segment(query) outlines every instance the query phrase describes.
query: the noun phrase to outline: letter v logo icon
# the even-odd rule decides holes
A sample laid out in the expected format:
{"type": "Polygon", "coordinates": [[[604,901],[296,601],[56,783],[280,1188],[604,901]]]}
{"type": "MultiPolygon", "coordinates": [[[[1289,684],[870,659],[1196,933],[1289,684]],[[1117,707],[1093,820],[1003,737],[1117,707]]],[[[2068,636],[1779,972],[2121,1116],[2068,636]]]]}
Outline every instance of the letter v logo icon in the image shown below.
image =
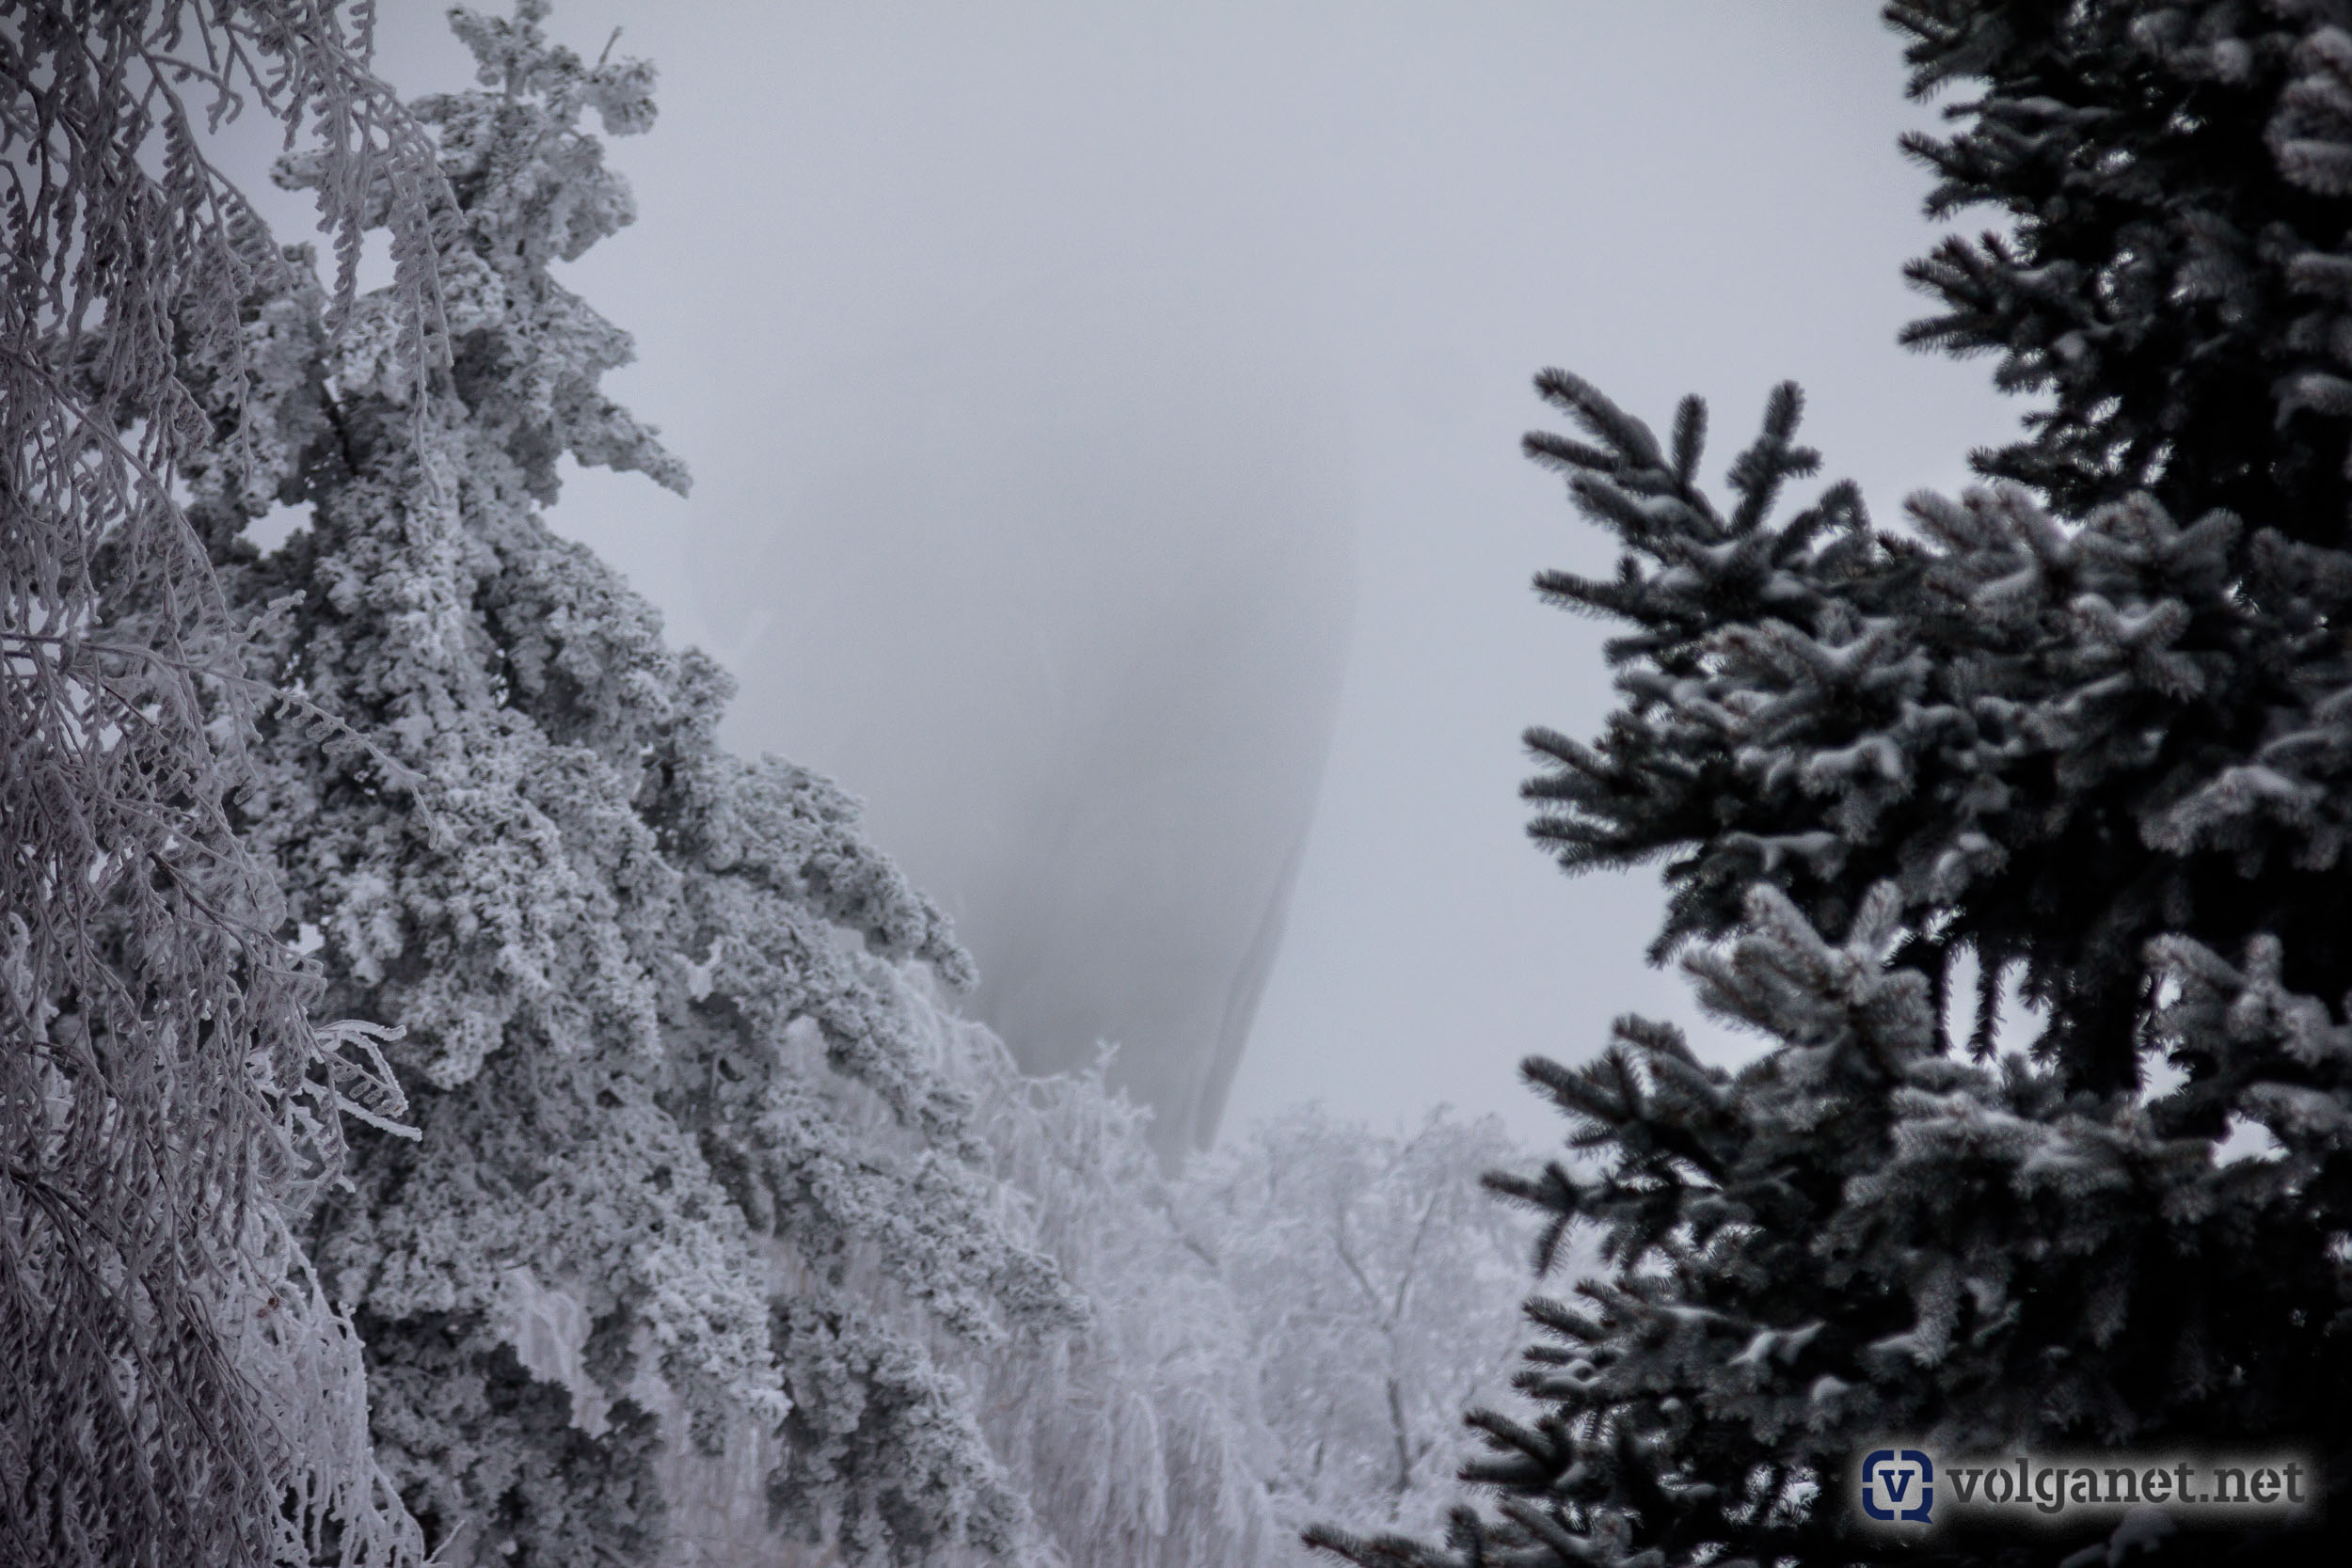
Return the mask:
{"type": "Polygon", "coordinates": [[[1931,1522],[1933,1465],[1931,1460],[1923,1450],[1888,1449],[1871,1451],[1863,1461],[1861,1500],[1864,1514],[1875,1521],[1926,1524],[1931,1522]]]}

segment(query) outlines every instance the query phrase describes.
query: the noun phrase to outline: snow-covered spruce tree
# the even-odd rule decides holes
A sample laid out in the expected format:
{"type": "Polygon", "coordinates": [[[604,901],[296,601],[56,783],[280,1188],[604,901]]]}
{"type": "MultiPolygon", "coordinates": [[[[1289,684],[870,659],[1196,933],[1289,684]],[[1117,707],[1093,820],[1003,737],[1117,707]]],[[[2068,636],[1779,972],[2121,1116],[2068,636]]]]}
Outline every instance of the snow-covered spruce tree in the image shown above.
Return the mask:
{"type": "MultiPolygon", "coordinates": [[[[2017,490],[1914,502],[1918,537],[1871,535],[1845,486],[1783,521],[1770,517],[1773,491],[1814,460],[1794,445],[1794,391],[1775,394],[1762,438],[1733,466],[1738,506],[1720,514],[1694,487],[1701,412],[1686,403],[1672,452],[1587,386],[1552,372],[1543,381],[1596,444],[1535,437],[1538,453],[1569,467],[1578,502],[1630,546],[1613,581],[1547,578],[1550,591],[1636,623],[1613,647],[1626,697],[1600,749],[1542,738],[1568,766],[1534,789],[1561,808],[1538,832],[1592,856],[1635,858],[1609,830],[1652,822],[1650,850],[1682,848],[1674,875],[1745,858],[1738,923],[1688,956],[1706,1005],[1774,1046],[1742,1073],[1702,1068],[1671,1028],[1626,1020],[1613,1048],[1577,1072],[1532,1061],[1529,1075],[1566,1109],[1598,1171],[1497,1182],[1566,1227],[1596,1224],[1614,1277],[1529,1307],[1544,1333],[1520,1385],[1546,1407],[1534,1423],[1479,1414],[1495,1453],[1465,1473],[1500,1489],[1497,1515],[1457,1514],[1450,1547],[1318,1532],[1359,1561],[1845,1561],[1868,1548],[1848,1536],[1836,1470],[1876,1434],[1915,1433],[1953,1453],[2022,1442],[2041,1449],[2294,1442],[2342,1454],[2341,1279],[2331,1254],[2335,1077],[2322,1012],[2281,989],[2273,942],[2237,971],[2185,936],[2151,951],[2161,984],[2140,1037],[2184,1075],[2170,1092],[2099,1091],[2062,1048],[1990,1063],[1947,1037],[1941,949],[1971,930],[1973,889],[2059,815],[2056,782],[2090,777],[2145,734],[2108,730],[2195,688],[2201,664],[2160,641],[2225,593],[2226,519],[2182,531],[2141,497],[2064,528],[2017,490]],[[2287,1157],[2217,1164],[2213,1150],[2234,1115],[2271,1126],[2287,1157]]],[[[1948,1560],[1998,1560],[2037,1544],[1940,1531],[1933,1548],[1948,1560]]]]}
{"type": "MultiPolygon", "coordinates": [[[[729,683],[705,657],[668,650],[650,608],[541,519],[564,455],[685,486],[682,467],[596,387],[630,343],[550,274],[632,217],[628,190],[578,121],[593,109],[612,135],[650,125],[652,71],[631,61],[587,63],[544,37],[544,0],[522,0],[512,22],[453,11],[483,89],[421,99],[462,230],[442,263],[452,357],[444,388],[421,409],[394,355],[396,300],[364,296],[340,340],[324,335],[315,290],[260,291],[247,309],[256,353],[208,386],[216,406],[243,404],[266,438],[189,475],[226,586],[239,605],[279,607],[259,651],[263,674],[340,721],[371,750],[322,747],[298,724],[269,728],[239,824],[287,884],[286,933],[315,937],[330,1006],[406,1028],[391,1053],[422,1139],[367,1138],[355,1150],[352,1190],[321,1212],[315,1256],[367,1336],[378,1451],[447,1562],[658,1561],[675,1546],[660,1481],[665,1464],[750,1432],[782,1434],[766,1491],[789,1539],[823,1561],[1023,1560],[1037,1548],[1024,1508],[986,1449],[966,1388],[938,1367],[909,1320],[972,1342],[1077,1323],[1081,1309],[1046,1259],[1016,1243],[1016,1200],[988,1177],[968,1099],[927,1053],[924,1017],[899,966],[969,977],[947,925],[857,832],[855,806],[831,784],[778,760],[739,761],[713,738],[729,683]],[[556,1300],[577,1308],[570,1386],[523,1362],[520,1323],[556,1300]],[[235,534],[276,499],[308,507],[310,524],[265,559],[235,534]]],[[[299,186],[325,170],[295,157],[280,172],[299,186]]]]}
{"type": "MultiPolygon", "coordinates": [[[[2000,356],[2003,384],[2053,394],[2023,442],[1978,456],[1987,474],[2028,484],[2066,525],[2142,495],[2190,537],[2177,566],[2122,588],[2163,612],[2090,640],[2146,668],[2135,683],[2089,694],[2064,775],[2029,784],[2056,763],[2046,745],[1999,780],[2024,809],[1915,784],[1925,734],[1895,726],[1909,688],[1873,675],[1794,735],[1822,753],[1799,770],[1735,776],[1707,716],[1638,692],[1593,750],[1540,730],[1530,740],[1558,766],[1529,792],[1553,808],[1536,827],[1572,871],[1667,856],[1673,908],[1658,950],[1732,928],[1758,871],[1835,929],[1863,887],[1891,875],[1915,895],[1967,862],[1965,899],[1942,898],[1947,922],[1913,931],[1903,958],[1940,974],[1963,951],[1980,956],[1987,985],[2014,966],[2027,994],[2051,1006],[2051,1039],[2087,1087],[2133,1083],[2149,937],[2186,927],[2231,951],[2291,910],[2302,930],[2288,976],[2322,990],[2352,958],[2336,935],[2352,927],[2328,829],[2298,830],[2309,758],[2282,770],[2268,748],[2328,674],[2347,601],[2342,556],[2352,338],[2338,331],[2352,258],[2341,245],[2352,201],[2352,39],[2316,6],[1993,5],[1955,2],[1890,11],[1914,39],[1915,91],[1970,77],[1992,84],[1953,138],[1911,143],[1945,175],[1931,210],[1999,204],[2012,232],[1947,244],[1912,271],[1947,308],[1911,330],[1914,342],[2000,356]],[[1892,737],[1898,750],[1838,751],[1867,735],[1892,737]]],[[[1709,534],[1627,517],[1633,548],[1664,550],[1656,584],[1539,580],[1561,602],[1639,623],[1614,652],[1678,680],[1696,669],[1714,631],[1781,639],[1813,613],[1775,550],[1809,550],[1818,534],[1857,570],[1843,594],[1865,618],[1887,616],[1903,572],[1940,573],[1924,559],[1861,569],[1857,499],[1833,494],[1821,516],[1759,531],[1760,514],[1732,520],[1745,543],[1709,555],[1709,534]]],[[[2058,613],[2096,616],[2122,601],[2086,594],[2061,528],[2032,524],[2033,575],[2012,586],[2058,613]]],[[[1662,455],[1635,462],[1633,509],[1669,510],[1692,478],[1662,455]]],[[[1540,434],[1530,450],[1597,485],[1619,457],[1588,469],[1581,444],[1540,434]]],[[[1554,400],[1581,407],[1589,389],[1555,377],[1554,400]]],[[[1882,638],[1853,656],[1886,665],[1882,638]]]]}
{"type": "Polygon", "coordinates": [[[1469,1120],[1439,1108],[1408,1135],[1343,1123],[1310,1106],[1268,1121],[1187,1167],[1181,1200],[1187,1227],[1213,1258],[1246,1317],[1261,1406],[1278,1447],[1268,1481],[1294,1553],[1298,1530],[1327,1517],[1377,1521],[1393,1529],[1425,1529],[1442,1521],[1454,1474],[1472,1448],[1459,1413],[1503,1394],[1518,1340],[1529,1231],[1523,1217],[1479,1188],[1480,1176],[1522,1155],[1494,1119],[1469,1120]]]}
{"type": "Polygon", "coordinates": [[[372,1459],[358,1340],[319,1286],[293,1228],[341,1161],[342,1114],[398,1115],[397,1090],[370,1068],[365,1031],[313,1023],[318,984],[275,935],[280,906],[271,877],[233,832],[231,800],[254,781],[253,727],[271,693],[244,678],[239,626],[177,495],[192,461],[214,443],[252,437],[235,401],[200,408],[182,356],[233,371],[249,363],[240,302],[285,270],[264,227],[201,155],[205,130],[252,106],[317,143],[324,214],[355,259],[365,192],[392,239],[401,279],[383,315],[411,368],[430,361],[437,188],[427,140],[367,68],[368,21],[329,4],[69,4],[24,0],[0,28],[0,165],[8,244],[0,262],[0,1560],[29,1566],[414,1561],[417,1538],[372,1459]]]}
{"type": "Polygon", "coordinates": [[[2325,0],[2183,6],[2136,2],[2039,7],[1946,1],[1889,7],[1888,19],[1909,39],[1915,97],[1955,84],[1972,92],[1954,135],[1906,142],[1938,176],[1931,214],[1991,206],[2010,232],[1949,241],[1909,270],[1943,309],[1909,331],[1909,341],[1959,354],[1993,354],[2002,386],[2046,394],[2020,442],[1976,455],[1983,472],[2026,484],[2066,520],[2143,493],[2183,524],[2226,514],[2239,531],[2215,562],[2227,591],[2183,600],[2191,623],[2141,628],[2201,666],[2198,686],[2118,716],[2113,732],[2149,735],[2145,754],[2103,764],[2095,787],[2062,789],[2073,810],[2033,875],[2014,853],[2005,879],[2016,900],[2002,921],[2042,929],[2023,942],[2029,982],[2066,992],[2053,1023],[2085,1070],[2109,1086],[2129,1077],[2134,1024],[2146,1006],[2139,947],[2155,930],[2184,928],[2233,954],[2264,929],[2296,931],[2282,958],[2288,983],[2335,997],[2352,974],[2352,893],[2335,863],[2344,797],[2328,783],[2338,765],[2304,742],[2274,750],[2339,683],[2332,669],[2352,594],[2343,549],[2352,480],[2352,9],[2325,0]],[[2078,880],[2067,869],[2087,853],[2109,863],[2102,877],[2078,880]]]}
{"type": "MultiPolygon", "coordinates": [[[[1793,446],[1794,392],[1777,396],[1721,515],[1694,489],[1702,410],[1686,403],[1669,450],[1586,385],[1551,372],[1540,383],[1591,439],[1529,438],[1628,550],[1613,581],[1547,576],[1547,593],[1633,624],[1609,650],[1626,698],[1596,747],[1540,731],[1539,833],[1573,870],[1666,857],[1675,897],[1660,950],[1714,938],[1695,958],[1708,1001],[1779,1043],[1746,1074],[1706,1072],[1655,1025],[1627,1024],[1620,1049],[1580,1074],[1531,1065],[1577,1118],[1602,1174],[1505,1183],[1565,1223],[1597,1220],[1620,1274],[1579,1312],[1536,1305],[1550,1334],[1527,1379],[1552,1409],[1535,1428],[1493,1420],[1503,1517],[1457,1521],[1455,1558],[1693,1561],[1714,1554],[1844,1560],[1859,1551],[1809,1488],[1874,1432],[1920,1433],[1949,1448],[2299,1444],[2320,1452],[2339,1515],[2346,1484],[2346,1132],[2352,1132],[2342,865],[2352,558],[2346,554],[2340,316],[2352,118],[2352,38],[2331,7],[1898,7],[1923,87],[1966,76],[1991,84],[1952,139],[1915,144],[1948,176],[1937,204],[2000,203],[2013,233],[1946,247],[1914,273],[1950,307],[1917,341],[2001,353],[2008,381],[2056,394],[2022,442],[1979,460],[2014,487],[1914,502],[1911,532],[1872,535],[1850,490],[1774,523],[1774,486],[1815,461],[1793,446]],[[1973,1055],[1990,1057],[1997,987],[2013,974],[2048,1020],[2032,1055],[1972,1067],[1944,1033],[1943,986],[1963,955],[1983,965],[1973,1055]],[[2217,1162],[2225,1132],[2266,1128],[2275,1158],[2217,1162]],[[1772,1103],[1788,1073],[1844,1063],[1783,1116],[1772,1103]]],[[[2319,1530],[2275,1541],[2183,1541],[2182,1554],[2325,1559],[2343,1540],[2319,1530]]],[[[1447,1560],[1434,1548],[1334,1538],[1362,1559],[1447,1560]]],[[[2036,1548],[1944,1536],[1934,1549],[1958,1561],[2036,1548]]]]}

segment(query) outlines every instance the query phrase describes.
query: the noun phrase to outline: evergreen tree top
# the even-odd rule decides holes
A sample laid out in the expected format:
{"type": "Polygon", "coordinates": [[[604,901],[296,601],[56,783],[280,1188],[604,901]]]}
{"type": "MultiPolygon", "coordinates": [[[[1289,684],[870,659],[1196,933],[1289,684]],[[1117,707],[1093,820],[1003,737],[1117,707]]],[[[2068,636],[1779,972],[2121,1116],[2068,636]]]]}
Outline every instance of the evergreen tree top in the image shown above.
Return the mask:
{"type": "Polygon", "coordinates": [[[1907,271],[1943,308],[1906,331],[1905,341],[1958,355],[1996,355],[1998,385],[2048,397],[2026,420],[2026,439],[1976,454],[1983,472],[2030,484],[2069,517],[2142,489],[2182,516],[2221,506],[2303,542],[2340,544],[2346,518],[2352,405],[2352,12],[2331,0],[2227,0],[2201,5],[2101,0],[2068,5],[1904,0],[1885,14],[1909,43],[1913,96],[1969,92],[1946,113],[1961,123],[1949,135],[1909,135],[1903,146],[1938,179],[1926,205],[1933,218],[1991,207],[2005,226],[1974,240],[1953,236],[1907,271]]]}

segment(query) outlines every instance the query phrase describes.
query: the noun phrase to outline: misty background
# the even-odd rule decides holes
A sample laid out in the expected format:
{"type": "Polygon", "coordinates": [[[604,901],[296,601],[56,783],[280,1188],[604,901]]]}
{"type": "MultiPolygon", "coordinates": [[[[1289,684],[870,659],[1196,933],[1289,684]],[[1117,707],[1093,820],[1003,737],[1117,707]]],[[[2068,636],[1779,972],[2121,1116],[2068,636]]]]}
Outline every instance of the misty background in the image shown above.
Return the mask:
{"type": "MultiPolygon", "coordinates": [[[[1899,267],[1934,239],[1895,136],[1934,115],[1903,100],[1899,52],[1867,3],[1499,4],[829,5],[560,0],[549,30],[592,58],[608,38],[661,68],[657,130],[606,148],[636,187],[640,221],[563,275],[638,341],[641,361],[605,380],[694,470],[688,501],[631,476],[571,469],[552,523],[597,550],[743,683],[725,737],[827,771],[867,802],[871,836],[957,916],[985,974],[975,1002],[1034,1068],[1081,1065],[1101,1035],[1123,1041],[1122,1074],[1187,1143],[1309,1099],[1386,1127],[1444,1101],[1549,1142],[1559,1122],[1517,1082],[1522,1055],[1585,1056],[1620,1011],[1692,1017],[1680,978],[1644,964],[1660,901],[1652,873],[1566,880],[1523,836],[1521,729],[1534,722],[1590,735],[1610,705],[1597,626],[1541,606],[1527,585],[1538,567],[1605,570],[1613,553],[1516,448],[1521,430],[1553,420],[1527,388],[1538,366],[1564,365],[1661,428],[1685,390],[1710,400],[1717,479],[1781,378],[1807,388],[1806,438],[1889,519],[1911,489],[1962,484],[1966,452],[2014,426],[1984,371],[1899,351],[1895,332],[1921,309],[1899,267]]],[[[469,65],[433,4],[385,0],[376,65],[406,96],[462,85],[469,65]]],[[[249,190],[265,184],[267,128],[236,127],[227,165],[249,190]]],[[[308,231],[302,202],[269,193],[281,238],[308,231]]]]}

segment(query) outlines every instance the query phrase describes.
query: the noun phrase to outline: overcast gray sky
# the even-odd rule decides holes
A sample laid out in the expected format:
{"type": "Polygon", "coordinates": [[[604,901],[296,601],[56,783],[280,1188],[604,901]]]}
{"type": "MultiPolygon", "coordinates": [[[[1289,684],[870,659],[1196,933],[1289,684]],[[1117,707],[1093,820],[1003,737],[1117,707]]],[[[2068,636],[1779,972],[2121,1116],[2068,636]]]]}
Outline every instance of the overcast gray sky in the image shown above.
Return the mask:
{"type": "MultiPolygon", "coordinates": [[[[1119,637],[1235,562],[1282,585],[1270,612],[1306,630],[1249,656],[1328,763],[1266,784],[1316,801],[1294,901],[1225,1126],[1311,1098],[1386,1124],[1444,1100],[1548,1140],[1558,1125],[1516,1082],[1520,1056],[1587,1054],[1618,1011],[1689,1013],[1679,980],[1643,965],[1659,902],[1651,877],[1566,880],[1523,838],[1521,729],[1534,721],[1589,734],[1609,704],[1595,626],[1541,607],[1526,584],[1539,566],[1605,567],[1609,552],[1516,444],[1546,413],[1526,388],[1540,365],[1572,368],[1659,426],[1686,389],[1711,401],[1717,477],[1779,378],[1805,385],[1810,439],[1888,516],[1912,488],[1959,484],[1966,451],[2012,426],[1985,372],[1899,352],[1895,331],[1920,309],[1899,272],[1932,237],[1916,212],[1926,182],[1893,143],[1929,112],[1903,103],[1898,46],[1862,0],[1525,0],[1521,3],[803,4],[562,0],[553,30],[592,55],[610,33],[662,70],[657,131],[608,149],[637,187],[641,223],[570,268],[566,280],[638,339],[642,361],[607,383],[692,465],[696,494],[681,502],[630,476],[576,475],[553,520],[621,565],[690,640],[753,673],[788,652],[806,679],[745,692],[753,743],[838,771],[864,757],[879,841],[954,854],[957,788],[907,783],[944,737],[982,772],[987,724],[943,732],[972,703],[942,697],[890,745],[845,738],[839,717],[872,692],[922,692],[926,668],[980,681],[1001,651],[951,613],[958,580],[995,604],[1049,587],[1022,615],[1119,637]],[[956,496],[961,475],[1085,424],[1102,407],[1102,440],[1070,452],[1069,496],[1051,495],[1052,453],[1030,453],[1025,483],[891,562],[827,546],[823,499],[857,474],[931,467],[915,499],[956,496]],[[1294,497],[1275,538],[1213,484],[1168,478],[1254,438],[1258,492],[1294,497]],[[1118,491],[1130,476],[1145,524],[1116,550],[1021,521],[1118,491]]],[[[461,85],[469,66],[429,4],[386,0],[381,69],[408,93],[461,85]]],[[[1017,721],[995,768],[1044,763],[1017,721]]]]}

